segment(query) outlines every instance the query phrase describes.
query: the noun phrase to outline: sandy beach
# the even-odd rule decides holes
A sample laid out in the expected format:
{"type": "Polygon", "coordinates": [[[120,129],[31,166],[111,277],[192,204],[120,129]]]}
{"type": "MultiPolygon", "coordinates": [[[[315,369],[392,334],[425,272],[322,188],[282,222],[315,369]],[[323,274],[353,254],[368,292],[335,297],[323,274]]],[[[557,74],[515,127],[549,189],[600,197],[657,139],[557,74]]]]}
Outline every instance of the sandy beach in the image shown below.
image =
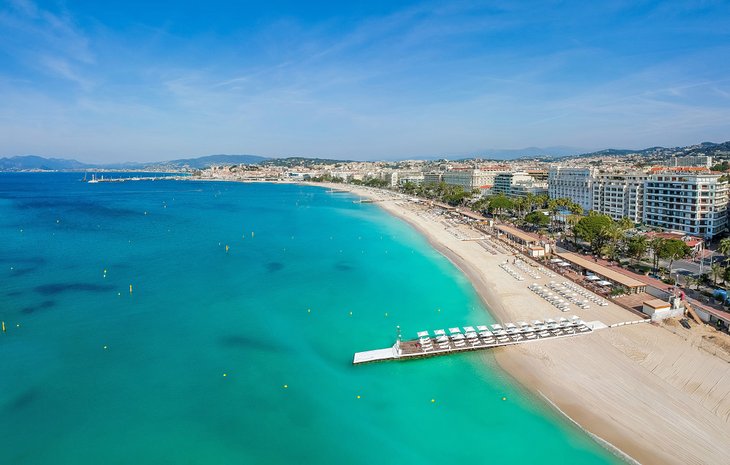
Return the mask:
{"type": "MultiPolygon", "coordinates": [[[[586,431],[642,464],[730,464],[730,363],[699,349],[690,341],[656,324],[638,324],[600,330],[587,336],[546,341],[497,349],[493,352],[500,366],[524,387],[552,405],[586,431]]],[[[486,252],[477,242],[461,239],[478,233],[466,226],[449,227],[424,212],[425,208],[398,198],[392,193],[355,186],[339,185],[326,186],[348,190],[364,197],[379,200],[376,205],[407,222],[424,235],[433,246],[452,261],[468,277],[494,317],[504,322],[555,317],[561,312],[526,288],[532,282],[544,284],[551,280],[547,277],[518,281],[498,267],[508,258],[507,254],[486,252]]],[[[586,321],[598,320],[608,325],[640,318],[616,304],[601,307],[593,305],[584,310],[572,305],[570,315],[576,314],[586,321]]]]}

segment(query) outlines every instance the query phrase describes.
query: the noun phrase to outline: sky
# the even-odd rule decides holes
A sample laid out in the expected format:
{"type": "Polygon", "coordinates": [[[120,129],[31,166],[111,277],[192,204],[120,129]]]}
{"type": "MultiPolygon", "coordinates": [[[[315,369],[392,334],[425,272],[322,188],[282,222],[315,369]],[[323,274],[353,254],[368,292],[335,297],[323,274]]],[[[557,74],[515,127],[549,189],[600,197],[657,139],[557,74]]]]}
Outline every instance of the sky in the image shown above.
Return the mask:
{"type": "Polygon", "coordinates": [[[274,157],[299,156],[372,160],[444,155],[478,155],[488,149],[568,146],[587,150],[687,145],[707,141],[721,142],[730,139],[730,2],[724,1],[468,1],[404,2],[373,0],[365,2],[240,1],[172,2],[123,0],[34,2],[29,0],[0,0],[0,156],[35,154],[91,162],[156,161],[212,154],[252,154],[274,157]]]}

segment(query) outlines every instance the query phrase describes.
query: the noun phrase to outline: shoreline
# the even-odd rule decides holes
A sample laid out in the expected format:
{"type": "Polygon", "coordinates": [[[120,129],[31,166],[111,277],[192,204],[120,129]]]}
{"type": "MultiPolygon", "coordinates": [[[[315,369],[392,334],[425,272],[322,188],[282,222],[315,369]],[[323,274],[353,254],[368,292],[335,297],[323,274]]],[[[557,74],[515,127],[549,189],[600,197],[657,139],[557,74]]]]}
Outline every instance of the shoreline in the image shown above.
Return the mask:
{"type": "MultiPolygon", "coordinates": [[[[617,329],[604,330],[581,340],[555,341],[496,349],[493,353],[498,365],[523,388],[593,438],[597,443],[628,463],[657,463],[680,464],[725,463],[730,447],[724,448],[717,445],[730,443],[730,365],[694,347],[669,331],[654,325],[632,325],[617,329]],[[697,366],[707,367],[701,373],[697,366]]],[[[476,293],[494,317],[501,321],[554,317],[555,309],[528,291],[527,283],[519,284],[496,266],[509,255],[491,256],[472,241],[462,241],[447,232],[443,225],[419,216],[415,206],[409,209],[406,201],[383,200],[394,195],[390,192],[344,184],[300,183],[309,186],[341,189],[360,196],[379,200],[376,205],[391,215],[404,221],[425,237],[432,247],[447,258],[471,283],[476,293]]],[[[620,321],[637,320],[637,316],[611,302],[609,306],[583,313],[578,310],[573,311],[586,320],[598,319],[610,324],[620,321]]]]}

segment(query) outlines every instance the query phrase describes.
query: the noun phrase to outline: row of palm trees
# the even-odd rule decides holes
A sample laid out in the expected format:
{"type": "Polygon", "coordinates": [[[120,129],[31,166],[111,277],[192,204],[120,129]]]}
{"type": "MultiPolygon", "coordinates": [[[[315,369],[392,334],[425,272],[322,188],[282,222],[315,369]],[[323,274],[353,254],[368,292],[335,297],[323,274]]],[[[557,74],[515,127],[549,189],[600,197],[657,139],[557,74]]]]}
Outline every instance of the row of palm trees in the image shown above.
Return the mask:
{"type": "Polygon", "coordinates": [[[541,194],[537,195],[529,193],[524,196],[518,197],[508,197],[503,194],[497,194],[474,201],[471,206],[474,210],[481,211],[485,211],[499,216],[503,216],[509,213],[518,219],[518,223],[524,221],[528,214],[537,211],[544,211],[548,213],[550,217],[550,224],[553,225],[556,221],[560,212],[569,212],[569,216],[575,216],[577,217],[583,213],[583,208],[578,204],[567,198],[559,198],[555,199],[551,198],[546,194],[541,194]]]}

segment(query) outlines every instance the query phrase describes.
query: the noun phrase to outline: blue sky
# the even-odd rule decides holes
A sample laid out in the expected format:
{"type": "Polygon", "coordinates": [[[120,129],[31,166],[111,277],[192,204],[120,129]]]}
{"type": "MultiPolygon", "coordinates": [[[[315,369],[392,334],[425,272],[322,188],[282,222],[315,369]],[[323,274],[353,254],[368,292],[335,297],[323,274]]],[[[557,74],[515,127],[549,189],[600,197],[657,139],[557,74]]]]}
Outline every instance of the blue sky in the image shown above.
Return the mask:
{"type": "Polygon", "coordinates": [[[477,154],[488,148],[568,146],[588,149],[686,145],[708,140],[718,142],[730,139],[730,3],[709,1],[513,2],[319,2],[178,2],[94,1],[34,2],[27,0],[0,1],[0,156],[36,154],[92,161],[151,161],[218,153],[245,153],[269,156],[316,156],[361,159],[403,158],[411,156],[477,154]]]}

